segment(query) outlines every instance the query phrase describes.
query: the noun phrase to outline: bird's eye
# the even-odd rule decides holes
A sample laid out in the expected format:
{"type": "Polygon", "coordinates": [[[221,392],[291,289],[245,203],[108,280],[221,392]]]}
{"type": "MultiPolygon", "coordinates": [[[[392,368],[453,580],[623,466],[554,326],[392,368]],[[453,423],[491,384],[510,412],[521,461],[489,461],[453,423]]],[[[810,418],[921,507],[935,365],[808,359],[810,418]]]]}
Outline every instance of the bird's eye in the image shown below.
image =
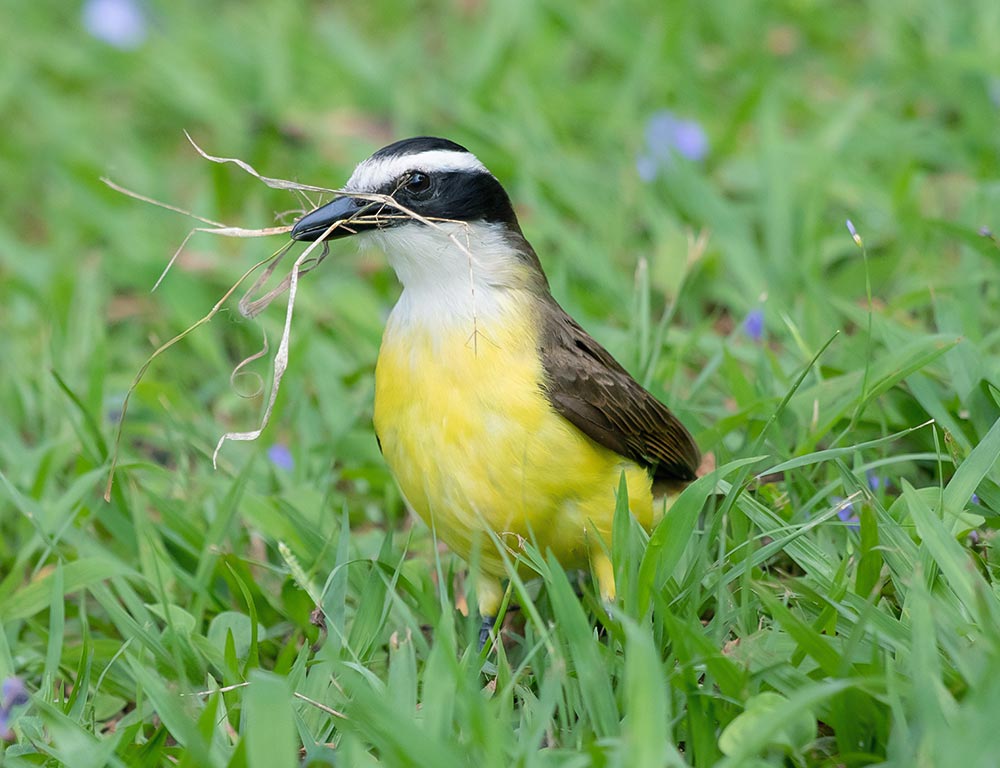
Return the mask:
{"type": "Polygon", "coordinates": [[[431,182],[429,175],[421,172],[414,172],[409,175],[404,185],[406,190],[411,193],[420,193],[425,192],[430,188],[431,182]]]}

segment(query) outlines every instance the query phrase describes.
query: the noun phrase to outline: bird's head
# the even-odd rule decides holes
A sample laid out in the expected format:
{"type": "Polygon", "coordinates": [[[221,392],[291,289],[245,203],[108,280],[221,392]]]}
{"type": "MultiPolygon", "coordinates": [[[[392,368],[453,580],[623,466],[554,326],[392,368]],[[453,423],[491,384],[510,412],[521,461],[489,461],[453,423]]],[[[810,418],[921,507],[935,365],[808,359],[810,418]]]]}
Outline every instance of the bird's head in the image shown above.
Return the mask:
{"type": "Polygon", "coordinates": [[[468,278],[469,265],[472,261],[479,277],[490,283],[505,284],[516,277],[519,281],[527,271],[542,274],[534,253],[522,234],[510,200],[502,185],[476,156],[460,145],[443,138],[417,137],[387,145],[359,164],[343,188],[345,193],[301,218],[292,228],[291,238],[302,241],[331,240],[353,236],[382,249],[405,286],[426,280],[441,282],[452,276],[468,278]]]}

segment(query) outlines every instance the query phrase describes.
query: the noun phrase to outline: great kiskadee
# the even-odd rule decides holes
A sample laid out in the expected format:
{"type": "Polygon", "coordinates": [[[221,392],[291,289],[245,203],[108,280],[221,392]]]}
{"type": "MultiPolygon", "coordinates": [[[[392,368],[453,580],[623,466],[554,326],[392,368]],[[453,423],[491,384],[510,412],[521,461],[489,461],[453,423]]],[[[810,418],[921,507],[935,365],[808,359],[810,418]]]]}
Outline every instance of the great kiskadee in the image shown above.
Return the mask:
{"type": "Polygon", "coordinates": [[[380,149],[357,167],[338,198],[302,217],[292,228],[293,239],[308,241],[356,236],[383,251],[404,288],[388,319],[376,367],[374,425],[380,448],[409,505],[453,551],[468,560],[477,551],[479,611],[488,629],[502,602],[503,559],[484,533],[491,531],[503,542],[533,541],[543,553],[550,549],[565,568],[593,568],[603,600],[615,600],[614,570],[608,556],[617,489],[624,471],[631,512],[649,530],[667,507],[662,500],[695,478],[700,453],[690,434],[670,410],[648,392],[554,300],[535,250],[525,239],[506,191],[484,165],[464,147],[443,138],[419,137],[400,141],[380,149]]]}

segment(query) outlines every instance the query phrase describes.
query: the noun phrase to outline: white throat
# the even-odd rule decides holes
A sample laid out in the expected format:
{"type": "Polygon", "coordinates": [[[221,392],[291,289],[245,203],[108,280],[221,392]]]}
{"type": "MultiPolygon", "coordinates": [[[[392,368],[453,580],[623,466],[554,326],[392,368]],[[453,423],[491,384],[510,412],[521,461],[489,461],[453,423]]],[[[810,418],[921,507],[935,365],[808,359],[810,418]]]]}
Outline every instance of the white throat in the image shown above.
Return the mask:
{"type": "Polygon", "coordinates": [[[403,286],[403,291],[389,322],[437,328],[490,321],[506,311],[512,290],[525,286],[525,264],[504,235],[503,224],[444,222],[432,226],[414,222],[365,234],[366,240],[383,251],[403,286]]]}

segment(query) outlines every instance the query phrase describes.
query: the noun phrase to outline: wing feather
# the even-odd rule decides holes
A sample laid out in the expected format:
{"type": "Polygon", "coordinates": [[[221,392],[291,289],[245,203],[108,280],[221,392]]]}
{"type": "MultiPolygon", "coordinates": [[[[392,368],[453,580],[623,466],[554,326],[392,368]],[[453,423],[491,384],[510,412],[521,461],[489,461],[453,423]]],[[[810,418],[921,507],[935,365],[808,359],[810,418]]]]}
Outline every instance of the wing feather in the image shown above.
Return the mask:
{"type": "Polygon", "coordinates": [[[700,461],[700,453],[691,435],[670,410],[647,391],[597,342],[591,337],[553,299],[545,305],[540,352],[545,374],[544,391],[556,410],[591,439],[617,453],[649,468],[656,484],[694,480],[700,461]]]}

